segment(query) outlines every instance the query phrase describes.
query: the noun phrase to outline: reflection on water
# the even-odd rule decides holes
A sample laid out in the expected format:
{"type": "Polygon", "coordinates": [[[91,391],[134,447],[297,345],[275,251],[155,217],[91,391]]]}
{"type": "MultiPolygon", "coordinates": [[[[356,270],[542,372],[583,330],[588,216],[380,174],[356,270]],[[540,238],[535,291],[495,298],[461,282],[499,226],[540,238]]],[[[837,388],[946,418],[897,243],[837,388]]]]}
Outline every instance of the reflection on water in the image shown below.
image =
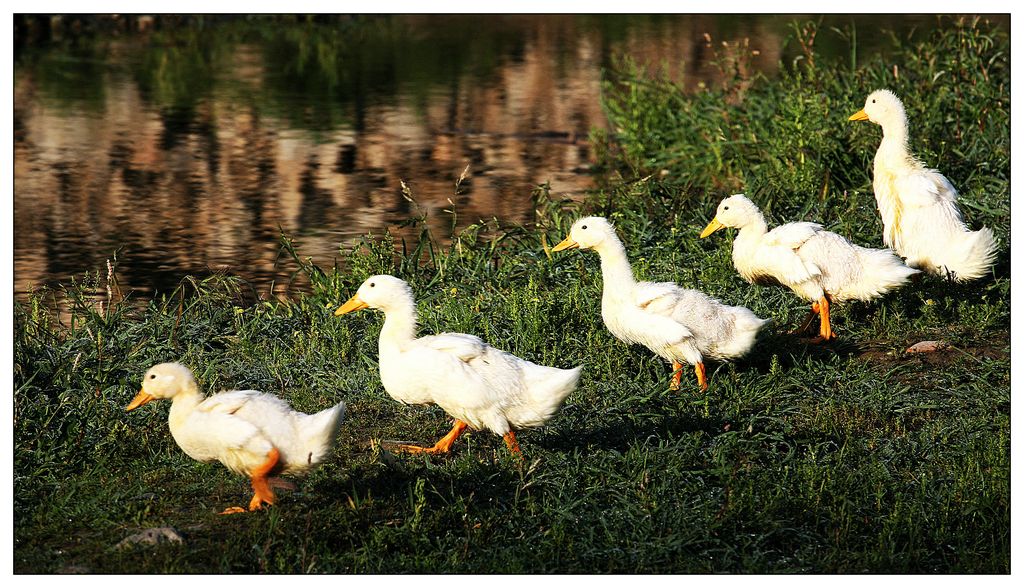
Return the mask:
{"type": "Polygon", "coordinates": [[[452,219],[445,209],[457,209],[459,226],[490,217],[527,224],[532,218],[530,195],[536,185],[547,182],[555,196],[580,197],[590,185],[588,131],[606,125],[599,101],[601,73],[617,55],[628,55],[639,63],[662,64],[689,87],[715,83],[718,70],[710,65],[705,32],[717,42],[748,38],[759,54],[752,64],[770,76],[781,57],[789,18],[690,16],[659,17],[399,16],[338,19],[322,24],[261,19],[224,19],[189,27],[127,35],[87,38],[19,49],[15,70],[15,287],[18,298],[32,288],[101,270],[117,251],[119,284],[138,298],[172,290],[184,275],[226,269],[249,280],[266,296],[272,283],[285,284],[295,268],[279,259],[279,227],[295,238],[301,254],[330,267],[339,250],[360,235],[392,229],[415,212],[401,192],[405,180],[436,234],[449,234],[452,219]],[[455,181],[468,166],[467,176],[456,196],[455,181]]]}

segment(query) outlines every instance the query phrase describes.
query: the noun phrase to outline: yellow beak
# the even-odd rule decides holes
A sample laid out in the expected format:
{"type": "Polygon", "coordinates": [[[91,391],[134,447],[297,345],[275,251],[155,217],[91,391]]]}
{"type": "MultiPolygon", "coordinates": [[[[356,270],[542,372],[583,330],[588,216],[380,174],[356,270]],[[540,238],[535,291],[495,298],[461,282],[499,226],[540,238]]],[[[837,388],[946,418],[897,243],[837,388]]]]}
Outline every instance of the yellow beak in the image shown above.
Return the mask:
{"type": "Polygon", "coordinates": [[[552,248],[552,252],[556,252],[569,249],[575,249],[579,247],[579,244],[573,240],[569,235],[566,238],[552,248]]]}
{"type": "Polygon", "coordinates": [[[126,408],[125,410],[128,411],[138,408],[156,399],[155,397],[146,393],[144,390],[140,390],[140,391],[134,398],[126,408]]]}
{"type": "Polygon", "coordinates": [[[340,316],[350,312],[356,311],[367,308],[369,306],[359,298],[358,295],[354,295],[345,303],[334,312],[334,316],[340,316]]]}
{"type": "Polygon", "coordinates": [[[854,114],[849,117],[848,121],[866,121],[870,120],[868,115],[864,110],[860,110],[854,114]]]}
{"type": "Polygon", "coordinates": [[[701,233],[699,237],[704,238],[710,235],[716,231],[724,227],[724,225],[715,218],[713,218],[701,233]]]}

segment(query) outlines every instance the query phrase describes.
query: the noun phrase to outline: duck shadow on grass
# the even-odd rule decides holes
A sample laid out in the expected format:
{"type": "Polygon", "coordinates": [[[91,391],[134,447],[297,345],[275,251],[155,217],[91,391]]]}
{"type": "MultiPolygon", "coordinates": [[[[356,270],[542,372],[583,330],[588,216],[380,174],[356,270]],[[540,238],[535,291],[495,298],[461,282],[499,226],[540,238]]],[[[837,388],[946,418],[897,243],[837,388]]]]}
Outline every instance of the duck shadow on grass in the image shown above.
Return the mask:
{"type": "Polygon", "coordinates": [[[326,507],[342,506],[346,508],[369,501],[383,505],[406,504],[418,493],[423,493],[423,500],[430,502],[458,496],[482,499],[494,498],[504,500],[512,498],[522,481],[522,473],[529,467],[532,457],[528,450],[524,462],[518,462],[510,457],[506,459],[489,457],[493,454],[488,447],[480,448],[455,447],[450,455],[430,456],[401,455],[382,452],[374,459],[353,464],[334,475],[323,476],[307,486],[307,499],[326,507]],[[427,491],[417,489],[419,484],[425,484],[427,491]]]}
{"type": "MultiPolygon", "coordinates": [[[[765,374],[772,370],[773,361],[784,370],[809,359],[813,361],[826,361],[834,358],[847,359],[861,354],[866,350],[862,343],[839,334],[836,339],[827,343],[809,343],[806,337],[781,330],[761,336],[754,348],[747,356],[734,362],[737,370],[746,371],[754,371],[760,374],[765,374]]],[[[710,365],[708,370],[717,370],[721,364],[710,365]]]]}
{"type": "Polygon", "coordinates": [[[563,427],[546,432],[542,439],[538,439],[534,444],[549,452],[568,453],[581,450],[590,451],[615,451],[624,453],[637,444],[639,440],[676,438],[698,432],[713,436],[722,431],[727,420],[715,416],[707,417],[679,414],[662,414],[629,419],[624,415],[618,419],[607,419],[602,423],[582,429],[571,427],[563,427]]]}
{"type": "Polygon", "coordinates": [[[475,431],[457,441],[449,454],[428,456],[399,453],[377,447],[369,448],[365,442],[356,443],[362,451],[334,466],[331,471],[305,483],[304,500],[320,503],[323,508],[334,505],[350,508],[350,498],[358,503],[360,497],[384,503],[406,503],[419,480],[426,479],[428,486],[455,496],[475,495],[477,500],[487,498],[504,499],[512,497],[527,471],[539,460],[541,464],[559,458],[552,454],[584,454],[610,451],[624,453],[642,443],[689,436],[696,432],[712,436],[722,432],[727,421],[718,415],[700,416],[691,404],[673,396],[681,394],[699,394],[694,391],[666,391],[640,408],[642,415],[612,407],[593,419],[584,414],[586,406],[569,406],[566,415],[558,415],[543,429],[522,431],[518,437],[524,458],[520,462],[509,453],[501,439],[486,431],[475,431]]]}

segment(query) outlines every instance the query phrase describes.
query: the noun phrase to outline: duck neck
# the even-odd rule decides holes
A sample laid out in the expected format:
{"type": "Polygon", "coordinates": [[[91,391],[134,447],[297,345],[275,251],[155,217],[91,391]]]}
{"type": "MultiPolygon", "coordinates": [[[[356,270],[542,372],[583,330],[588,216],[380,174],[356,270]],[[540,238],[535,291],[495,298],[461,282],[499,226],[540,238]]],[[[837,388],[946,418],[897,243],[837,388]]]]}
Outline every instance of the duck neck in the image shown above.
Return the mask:
{"type": "Polygon", "coordinates": [[[617,294],[625,294],[632,289],[627,286],[632,286],[635,282],[630,264],[623,244],[616,238],[612,237],[605,240],[593,248],[599,253],[601,261],[603,281],[603,293],[605,298],[613,297],[617,294]]]}
{"type": "Polygon", "coordinates": [[[380,334],[379,345],[381,354],[403,344],[411,341],[415,338],[416,324],[416,310],[414,301],[410,299],[382,309],[385,314],[385,320],[380,334]]]}
{"type": "Polygon", "coordinates": [[[882,127],[883,137],[876,156],[876,162],[900,161],[906,157],[909,151],[909,137],[908,124],[905,116],[895,118],[886,122],[882,127]]]}
{"type": "Polygon", "coordinates": [[[738,240],[748,241],[762,238],[768,232],[768,225],[762,213],[758,210],[755,216],[747,223],[740,227],[736,239],[738,240]]]}
{"type": "Polygon", "coordinates": [[[733,249],[733,256],[734,266],[743,273],[741,267],[750,257],[752,253],[758,246],[762,239],[768,231],[768,226],[761,211],[756,211],[751,220],[739,228],[734,240],[733,249]]]}
{"type": "Polygon", "coordinates": [[[204,399],[204,397],[199,391],[194,381],[187,385],[173,397],[168,419],[169,425],[172,430],[172,432],[185,422],[189,416],[204,399]]]}

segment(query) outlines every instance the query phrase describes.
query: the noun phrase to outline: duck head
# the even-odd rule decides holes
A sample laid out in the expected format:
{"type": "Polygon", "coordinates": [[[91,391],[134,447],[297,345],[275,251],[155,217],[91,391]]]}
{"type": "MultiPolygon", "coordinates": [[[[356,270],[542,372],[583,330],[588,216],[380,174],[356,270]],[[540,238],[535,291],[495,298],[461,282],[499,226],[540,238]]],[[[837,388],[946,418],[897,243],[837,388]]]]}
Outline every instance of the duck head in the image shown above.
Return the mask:
{"type": "Polygon", "coordinates": [[[172,398],[183,391],[195,391],[197,387],[193,374],[190,369],[180,363],[163,363],[152,367],[146,372],[143,378],[142,389],[125,409],[130,411],[155,400],[172,398]]]}
{"type": "Polygon", "coordinates": [[[602,217],[591,216],[579,219],[573,225],[568,236],[551,250],[555,252],[568,249],[591,249],[597,247],[609,239],[616,239],[614,228],[608,220],[602,217]]]}
{"type": "Polygon", "coordinates": [[[350,299],[335,311],[335,316],[340,316],[347,313],[367,308],[386,310],[401,304],[408,304],[413,298],[410,286],[405,281],[390,275],[377,275],[367,278],[350,299]]]}
{"type": "Polygon", "coordinates": [[[741,228],[760,217],[760,212],[756,205],[743,194],[737,194],[729,197],[720,202],[714,217],[700,234],[700,238],[705,238],[723,227],[741,228]]]}
{"type": "Polygon", "coordinates": [[[896,94],[887,89],[881,89],[873,92],[866,98],[864,108],[849,117],[849,121],[867,121],[884,126],[890,123],[901,123],[906,117],[904,106],[896,94]]]}

